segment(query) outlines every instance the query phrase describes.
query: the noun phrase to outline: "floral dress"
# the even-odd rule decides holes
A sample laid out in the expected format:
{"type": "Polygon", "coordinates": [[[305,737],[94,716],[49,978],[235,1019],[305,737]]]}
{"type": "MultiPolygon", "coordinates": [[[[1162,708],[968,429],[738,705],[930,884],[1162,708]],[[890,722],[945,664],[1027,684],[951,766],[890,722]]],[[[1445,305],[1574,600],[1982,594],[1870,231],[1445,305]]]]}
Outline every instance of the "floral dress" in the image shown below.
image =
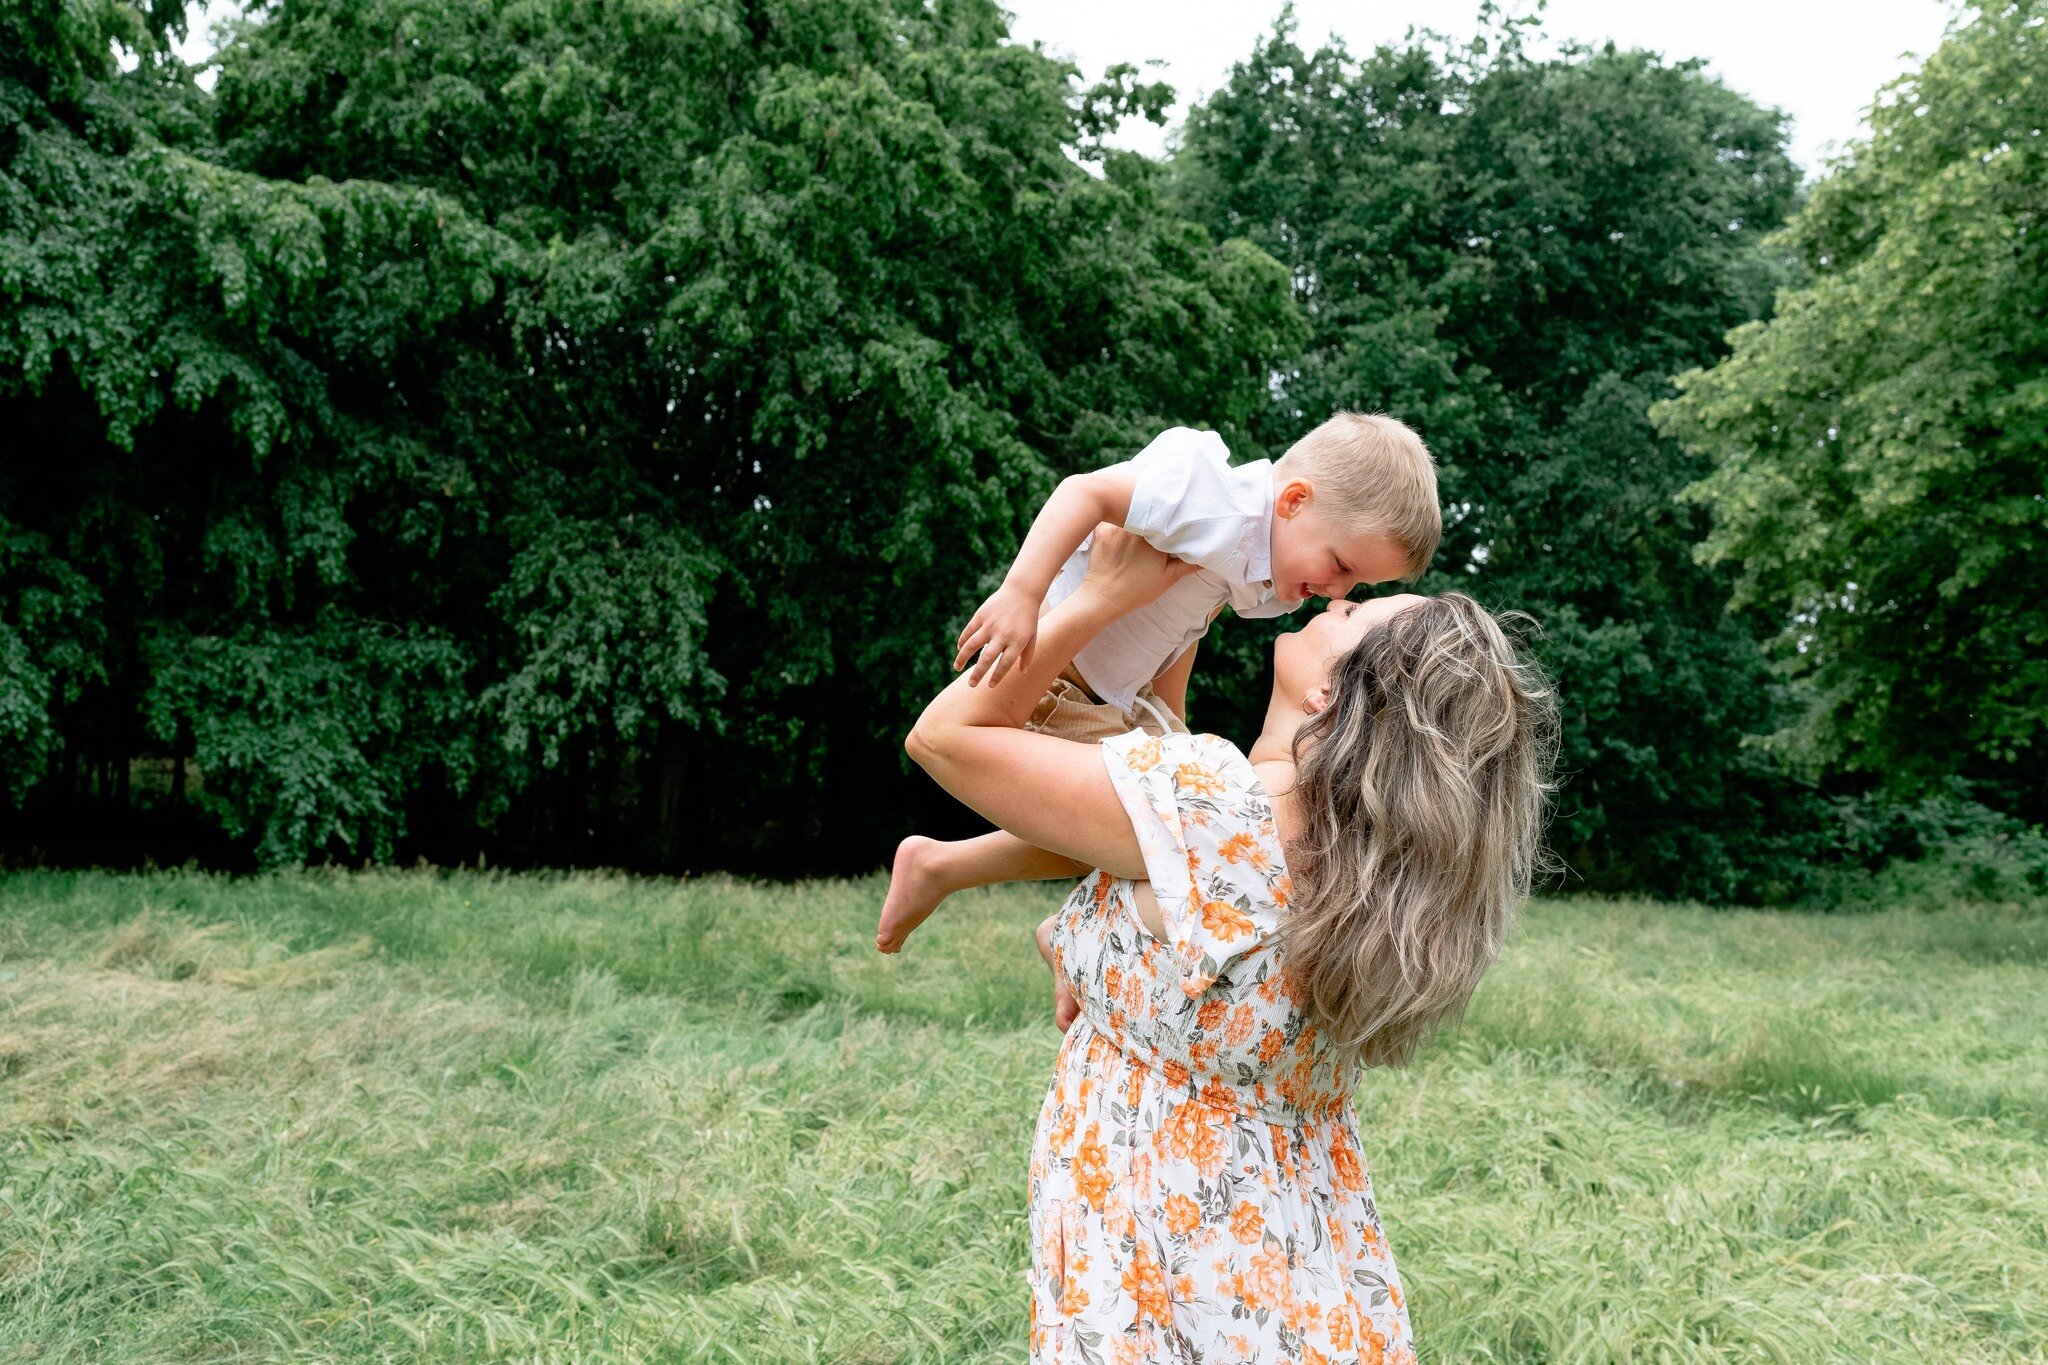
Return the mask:
{"type": "Polygon", "coordinates": [[[1291,890],[1268,800],[1246,757],[1218,736],[1134,732],[1102,743],[1112,780],[1132,819],[1168,936],[1155,939],[1137,919],[1133,883],[1100,873],[1079,885],[1060,910],[1053,936],[1055,961],[1081,1002],[1082,1014],[1068,1032],[1038,1124],[1029,1171],[1033,1362],[1171,1362],[1411,1365],[1415,1358],[1400,1283],[1381,1228],[1349,1101],[1356,1070],[1321,1043],[1284,981],[1274,936],[1291,890]]]}

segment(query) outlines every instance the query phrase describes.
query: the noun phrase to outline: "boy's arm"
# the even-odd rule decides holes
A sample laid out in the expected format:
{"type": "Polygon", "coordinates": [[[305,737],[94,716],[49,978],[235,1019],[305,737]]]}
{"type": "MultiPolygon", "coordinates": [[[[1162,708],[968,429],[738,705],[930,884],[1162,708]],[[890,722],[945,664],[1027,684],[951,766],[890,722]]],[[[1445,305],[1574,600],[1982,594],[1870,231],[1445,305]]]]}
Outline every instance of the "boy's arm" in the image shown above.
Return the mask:
{"type": "Polygon", "coordinates": [[[1136,469],[1128,463],[1065,478],[1040,510],[1003,584],[979,609],[958,638],[955,669],[959,671],[978,650],[981,656],[968,680],[971,687],[986,678],[993,684],[1012,668],[1028,662],[1035,639],[1040,608],[1064,562],[1100,522],[1124,525],[1136,484],[1136,469]]]}
{"type": "Polygon", "coordinates": [[[1155,694],[1174,714],[1182,723],[1186,725],[1186,694],[1199,644],[1197,640],[1154,678],[1151,685],[1155,694]]]}

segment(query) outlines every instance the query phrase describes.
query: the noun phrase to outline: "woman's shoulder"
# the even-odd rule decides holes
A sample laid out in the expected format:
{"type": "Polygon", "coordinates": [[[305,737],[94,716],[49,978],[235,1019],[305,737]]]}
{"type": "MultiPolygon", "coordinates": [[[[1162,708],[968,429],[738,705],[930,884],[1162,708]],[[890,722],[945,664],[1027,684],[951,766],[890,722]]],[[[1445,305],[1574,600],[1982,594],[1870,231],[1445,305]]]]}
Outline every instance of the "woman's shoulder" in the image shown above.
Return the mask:
{"type": "Polygon", "coordinates": [[[1185,958],[1187,993],[1198,994],[1228,970],[1229,964],[1271,938],[1292,890],[1269,800],[1248,759],[1236,746],[1218,736],[1178,734],[1159,737],[1139,733],[1104,742],[1110,776],[1132,818],[1169,937],[1185,958]]]}

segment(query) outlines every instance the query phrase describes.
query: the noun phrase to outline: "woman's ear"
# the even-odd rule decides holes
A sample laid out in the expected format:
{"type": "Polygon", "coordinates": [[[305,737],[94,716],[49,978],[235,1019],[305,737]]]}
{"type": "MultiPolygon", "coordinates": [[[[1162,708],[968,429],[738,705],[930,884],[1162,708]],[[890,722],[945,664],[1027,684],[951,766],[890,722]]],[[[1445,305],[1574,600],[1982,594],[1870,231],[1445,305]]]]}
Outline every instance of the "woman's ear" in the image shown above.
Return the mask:
{"type": "Polygon", "coordinates": [[[1306,714],[1312,716],[1318,714],[1329,705],[1330,693],[1327,685],[1319,683],[1308,692],[1304,699],[1303,708],[1306,714]]]}

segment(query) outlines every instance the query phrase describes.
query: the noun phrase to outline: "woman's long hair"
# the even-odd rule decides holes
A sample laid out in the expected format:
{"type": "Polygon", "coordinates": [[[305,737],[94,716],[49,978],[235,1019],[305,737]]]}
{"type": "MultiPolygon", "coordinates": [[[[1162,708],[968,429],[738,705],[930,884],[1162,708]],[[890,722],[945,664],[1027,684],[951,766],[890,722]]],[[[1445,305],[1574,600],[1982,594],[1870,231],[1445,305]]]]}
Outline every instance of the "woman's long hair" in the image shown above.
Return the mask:
{"type": "Polygon", "coordinates": [[[1542,835],[1556,732],[1555,696],[1540,670],[1474,599],[1454,591],[1407,608],[1374,629],[1336,663],[1330,683],[1331,702],[1303,726],[1296,740],[1297,792],[1308,828],[1288,853],[1297,895],[1283,926],[1285,971],[1307,1016],[1335,1044],[1370,1064],[1403,1064],[1440,1023],[1458,1015],[1501,948],[1508,926],[1543,858],[1542,835]]]}

